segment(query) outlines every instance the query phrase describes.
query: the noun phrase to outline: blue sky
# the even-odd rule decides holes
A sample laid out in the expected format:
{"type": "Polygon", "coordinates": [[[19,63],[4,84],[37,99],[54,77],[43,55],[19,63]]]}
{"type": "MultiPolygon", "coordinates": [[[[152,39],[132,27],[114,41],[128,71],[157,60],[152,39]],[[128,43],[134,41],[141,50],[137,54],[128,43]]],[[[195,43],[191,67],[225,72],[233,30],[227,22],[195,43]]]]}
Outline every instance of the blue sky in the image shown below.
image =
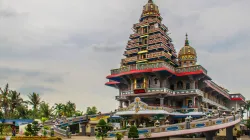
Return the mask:
{"type": "MultiPolygon", "coordinates": [[[[0,0],[0,86],[4,86],[8,82],[11,88],[20,91],[24,96],[34,91],[41,94],[43,99],[52,104],[56,102],[65,102],[69,100],[77,104],[78,109],[85,110],[87,106],[91,106],[95,105],[104,112],[114,110],[118,104],[115,100],[115,96],[119,93],[114,89],[104,86],[106,81],[105,77],[110,73],[110,69],[118,67],[132,28],[133,24],[138,22],[143,6],[147,0],[66,0],[21,0],[0,0]]],[[[196,50],[198,54],[198,62],[208,70],[208,74],[212,77],[215,82],[229,89],[232,93],[239,92],[249,98],[249,75],[250,67],[248,55],[250,52],[250,42],[249,37],[250,25],[249,10],[250,1],[244,0],[237,1],[233,0],[212,0],[208,1],[194,0],[154,0],[159,7],[163,18],[163,22],[169,29],[177,51],[184,45],[185,33],[189,34],[190,43],[196,50]]]]}

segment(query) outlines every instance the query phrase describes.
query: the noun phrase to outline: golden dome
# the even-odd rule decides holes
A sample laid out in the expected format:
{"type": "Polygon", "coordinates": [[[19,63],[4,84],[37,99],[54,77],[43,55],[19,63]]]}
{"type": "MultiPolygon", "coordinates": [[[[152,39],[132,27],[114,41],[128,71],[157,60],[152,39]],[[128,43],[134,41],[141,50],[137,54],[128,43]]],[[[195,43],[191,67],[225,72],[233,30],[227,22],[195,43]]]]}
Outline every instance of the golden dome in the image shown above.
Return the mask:
{"type": "Polygon", "coordinates": [[[143,7],[143,11],[141,17],[150,16],[156,16],[160,14],[159,11],[158,6],[155,4],[154,4],[153,0],[148,0],[148,3],[143,7]]]}
{"type": "Polygon", "coordinates": [[[187,33],[186,35],[185,46],[181,48],[178,55],[178,59],[180,63],[182,62],[186,63],[184,62],[192,62],[190,63],[195,64],[197,61],[197,57],[196,50],[192,47],[189,45],[188,37],[187,33]]]}

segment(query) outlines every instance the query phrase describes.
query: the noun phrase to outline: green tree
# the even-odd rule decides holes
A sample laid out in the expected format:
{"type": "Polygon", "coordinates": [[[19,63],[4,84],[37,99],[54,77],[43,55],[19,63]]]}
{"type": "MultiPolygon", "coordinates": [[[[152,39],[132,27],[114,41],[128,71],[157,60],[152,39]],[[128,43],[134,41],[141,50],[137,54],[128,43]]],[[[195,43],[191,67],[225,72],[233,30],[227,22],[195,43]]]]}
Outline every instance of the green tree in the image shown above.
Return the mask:
{"type": "Polygon", "coordinates": [[[40,98],[39,94],[35,93],[34,91],[33,93],[28,95],[29,100],[27,102],[31,105],[33,106],[33,118],[36,118],[37,116],[37,112],[38,106],[39,106],[41,102],[41,98],[40,98]]]}
{"type": "Polygon", "coordinates": [[[43,102],[41,102],[39,110],[40,115],[43,117],[48,118],[52,116],[53,114],[53,107],[51,108],[47,102],[46,104],[43,100],[43,102]]]}
{"type": "Polygon", "coordinates": [[[133,138],[131,139],[139,138],[139,135],[138,130],[136,126],[132,125],[129,130],[128,134],[128,138],[133,138]]]}
{"type": "Polygon", "coordinates": [[[9,86],[7,83],[5,87],[3,90],[0,88],[1,95],[0,102],[1,105],[0,106],[3,108],[4,112],[4,118],[7,118],[9,113],[8,109],[9,111],[9,100],[8,96],[9,92],[9,86]]]}
{"type": "Polygon", "coordinates": [[[75,112],[76,117],[77,116],[83,116],[83,112],[78,110],[75,112]]]}
{"type": "Polygon", "coordinates": [[[56,102],[55,107],[55,115],[59,117],[60,117],[64,114],[63,111],[65,105],[61,103],[57,104],[56,102]]]}
{"type": "Polygon", "coordinates": [[[33,121],[32,124],[32,134],[33,136],[37,136],[38,134],[38,132],[40,129],[38,125],[38,122],[37,121],[33,121]]]}
{"type": "Polygon", "coordinates": [[[32,125],[30,124],[28,124],[25,128],[25,135],[28,136],[32,135],[33,133],[32,125]]]}
{"type": "Polygon", "coordinates": [[[10,91],[8,95],[9,99],[10,112],[13,118],[14,112],[17,108],[19,106],[23,103],[24,103],[23,99],[20,97],[20,93],[19,93],[16,91],[10,91]]]}
{"type": "Polygon", "coordinates": [[[68,101],[66,104],[66,115],[67,117],[71,117],[75,114],[76,110],[76,106],[74,102],[73,104],[71,101],[68,101]]]}
{"type": "Polygon", "coordinates": [[[44,123],[49,119],[45,117],[43,117],[42,116],[41,121],[44,127],[44,123]]]}
{"type": "Polygon", "coordinates": [[[96,126],[97,128],[97,132],[96,136],[99,137],[103,138],[101,139],[104,140],[105,137],[107,137],[107,132],[111,130],[112,130],[112,126],[106,123],[107,122],[103,119],[101,119],[96,126]]]}
{"type": "Polygon", "coordinates": [[[124,135],[120,132],[117,132],[115,138],[116,136],[117,140],[122,140],[123,137],[124,139],[124,135]]]}
{"type": "Polygon", "coordinates": [[[87,107],[87,109],[86,114],[89,115],[93,115],[97,114],[97,109],[94,105],[91,109],[91,107],[87,107]]]}
{"type": "Polygon", "coordinates": [[[250,119],[247,119],[246,125],[249,130],[250,128],[250,119]]]}

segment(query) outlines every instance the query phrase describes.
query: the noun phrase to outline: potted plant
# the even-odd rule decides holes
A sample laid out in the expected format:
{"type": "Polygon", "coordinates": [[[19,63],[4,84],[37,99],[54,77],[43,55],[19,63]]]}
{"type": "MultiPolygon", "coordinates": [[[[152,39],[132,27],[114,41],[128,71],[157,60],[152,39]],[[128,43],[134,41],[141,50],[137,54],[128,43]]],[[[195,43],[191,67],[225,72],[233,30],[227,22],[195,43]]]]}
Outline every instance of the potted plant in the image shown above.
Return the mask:
{"type": "Polygon", "coordinates": [[[122,140],[123,137],[124,139],[124,135],[120,132],[117,132],[115,136],[117,139],[118,140],[122,140]]]}
{"type": "Polygon", "coordinates": [[[242,133],[242,131],[241,130],[237,130],[237,134],[236,132],[237,138],[240,138],[242,133]]]}

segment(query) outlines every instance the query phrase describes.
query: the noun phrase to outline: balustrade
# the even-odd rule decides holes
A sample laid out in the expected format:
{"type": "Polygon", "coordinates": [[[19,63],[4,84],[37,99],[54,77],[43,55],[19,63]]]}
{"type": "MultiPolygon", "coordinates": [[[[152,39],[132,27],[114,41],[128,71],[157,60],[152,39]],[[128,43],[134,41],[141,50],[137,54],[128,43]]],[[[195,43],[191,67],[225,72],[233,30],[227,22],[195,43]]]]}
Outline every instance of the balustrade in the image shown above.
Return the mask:
{"type": "Polygon", "coordinates": [[[130,57],[123,59],[122,60],[123,65],[125,63],[127,63],[137,61],[137,56],[133,56],[135,57],[130,57]]]}
{"type": "MultiPolygon", "coordinates": [[[[170,63],[164,62],[155,62],[157,63],[152,63],[136,64],[136,66],[128,66],[117,69],[115,69],[111,70],[111,75],[117,74],[130,71],[131,70],[140,70],[156,68],[167,68],[173,72],[180,73],[185,72],[189,72],[201,70],[203,69],[203,67],[199,65],[194,66],[190,68],[176,68],[169,64],[170,63]]],[[[134,57],[130,58],[132,57],[125,59],[125,62],[128,62],[129,59],[130,63],[132,61],[136,61],[137,59],[137,57],[134,57]]],[[[165,54],[168,58],[170,57],[169,54],[165,53],[165,54]]],[[[150,56],[148,57],[152,57],[154,56],[150,56]]],[[[161,54],[160,56],[162,56],[161,54]]]]}
{"type": "Polygon", "coordinates": [[[171,56],[167,53],[163,51],[160,52],[150,53],[146,55],[146,57],[147,59],[161,57],[163,56],[169,59],[170,60],[171,60],[171,56]]]}
{"type": "MultiPolygon", "coordinates": [[[[230,116],[225,118],[220,118],[208,120],[196,121],[189,122],[189,123],[188,127],[186,123],[187,122],[181,123],[170,125],[165,125],[157,127],[153,127],[141,128],[138,129],[139,135],[142,135],[146,133],[157,133],[164,132],[177,131],[189,129],[202,128],[207,127],[224,124],[235,121],[240,119],[240,116],[238,115],[234,116],[230,116]]],[[[115,134],[119,132],[126,135],[125,136],[129,135],[128,134],[128,130],[120,130],[118,131],[114,131],[108,132],[108,137],[115,137],[115,134]]],[[[206,129],[204,129],[204,131],[209,131],[206,129]]]]}
{"type": "Polygon", "coordinates": [[[136,53],[138,53],[138,49],[131,49],[133,50],[128,50],[124,52],[124,55],[128,55],[136,53]]]}

